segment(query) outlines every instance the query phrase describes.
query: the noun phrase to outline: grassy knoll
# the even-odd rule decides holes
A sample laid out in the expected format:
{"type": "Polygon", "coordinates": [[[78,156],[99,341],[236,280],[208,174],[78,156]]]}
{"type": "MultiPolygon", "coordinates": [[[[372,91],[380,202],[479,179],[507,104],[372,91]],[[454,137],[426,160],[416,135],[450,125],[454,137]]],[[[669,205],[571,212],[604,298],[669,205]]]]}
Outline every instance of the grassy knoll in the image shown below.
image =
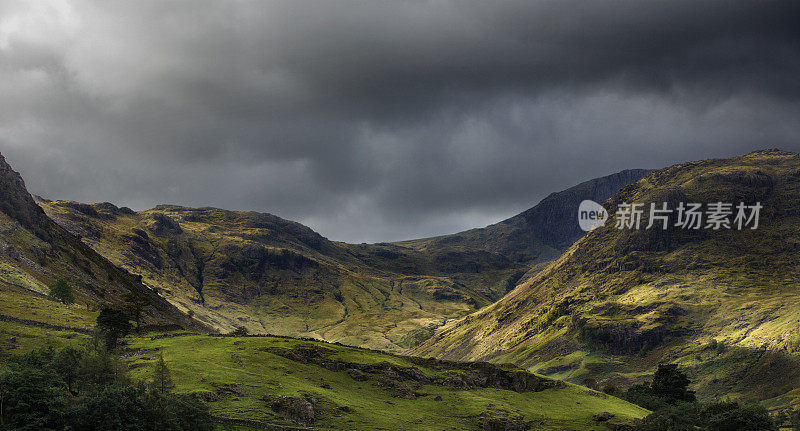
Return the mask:
{"type": "MultiPolygon", "coordinates": [[[[538,390],[518,391],[469,383],[470,370],[463,364],[399,356],[327,343],[276,337],[218,337],[186,335],[163,338],[136,338],[130,341],[128,352],[135,377],[146,377],[158,355],[162,354],[171,370],[179,392],[199,392],[207,399],[215,416],[251,420],[263,423],[293,425],[284,413],[271,409],[264,397],[274,400],[281,396],[313,400],[315,416],[313,427],[320,429],[421,429],[429,430],[481,429],[484,421],[501,421],[519,418],[539,429],[599,430],[608,428],[592,419],[593,415],[606,411],[614,414],[613,423],[626,423],[645,415],[647,411],[624,401],[574,385],[560,385],[551,380],[533,376],[538,390]]],[[[500,373],[513,373],[513,368],[505,367],[500,373]]]]}

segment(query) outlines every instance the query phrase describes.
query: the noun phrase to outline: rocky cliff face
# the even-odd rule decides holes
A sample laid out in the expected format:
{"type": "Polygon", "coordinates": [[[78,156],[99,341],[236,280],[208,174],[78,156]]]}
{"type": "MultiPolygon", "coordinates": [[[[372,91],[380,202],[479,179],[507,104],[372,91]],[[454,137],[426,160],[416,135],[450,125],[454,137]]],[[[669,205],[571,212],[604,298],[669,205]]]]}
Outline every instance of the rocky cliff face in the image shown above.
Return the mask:
{"type": "Polygon", "coordinates": [[[578,207],[581,201],[589,199],[599,203],[603,202],[624,187],[634,183],[653,171],[642,169],[623,170],[615,174],[587,181],[564,191],[551,194],[534,207],[511,219],[503,222],[517,226],[522,230],[528,230],[531,236],[539,239],[545,244],[556,249],[564,249],[568,247],[584,234],[576,222],[578,207]]]}
{"type": "Polygon", "coordinates": [[[0,155],[0,211],[19,223],[23,227],[31,231],[43,240],[48,240],[51,236],[49,231],[51,222],[44,212],[35,202],[27,190],[24,181],[19,173],[13,170],[2,155],[0,155]]]}
{"type": "Polygon", "coordinates": [[[444,236],[397,243],[400,245],[426,252],[447,261],[447,255],[461,257],[460,261],[484,262],[491,256],[495,256],[504,262],[498,261],[493,264],[495,268],[502,264],[509,265],[513,263],[528,263],[553,259],[584,234],[577,222],[577,213],[580,202],[589,199],[601,203],[624,187],[636,182],[651,171],[643,169],[631,169],[585,182],[560,192],[553,193],[525,212],[493,225],[487,227],[444,236]]]}
{"type": "MultiPolygon", "coordinates": [[[[144,323],[158,326],[171,325],[201,330],[207,329],[181,313],[165,300],[144,286],[137,278],[115,266],[50,219],[29,193],[22,178],[0,154],[0,289],[14,289],[16,298],[23,298],[26,294],[41,295],[49,293],[48,286],[59,279],[64,279],[74,288],[78,303],[95,308],[102,303],[123,303],[128,293],[135,292],[146,300],[144,323]]],[[[4,307],[24,308],[24,304],[1,304],[0,315],[4,307]]]]}

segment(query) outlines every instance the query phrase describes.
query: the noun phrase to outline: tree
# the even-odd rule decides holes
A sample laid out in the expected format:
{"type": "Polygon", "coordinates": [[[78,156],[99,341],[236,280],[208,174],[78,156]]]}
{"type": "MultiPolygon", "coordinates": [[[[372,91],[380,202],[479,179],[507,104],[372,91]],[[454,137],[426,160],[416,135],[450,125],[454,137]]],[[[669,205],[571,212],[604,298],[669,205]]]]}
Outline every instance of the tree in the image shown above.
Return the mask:
{"type": "Polygon", "coordinates": [[[74,387],[80,363],[83,356],[81,351],[72,347],[66,347],[55,354],[52,363],[54,369],[62,378],[66,384],[68,391],[74,395],[77,394],[74,387]]]}
{"type": "Polygon", "coordinates": [[[90,431],[141,430],[156,429],[163,430],[172,429],[165,426],[159,426],[159,418],[147,401],[143,388],[135,386],[112,386],[93,393],[77,408],[71,413],[69,421],[74,431],[90,431]]]}
{"type": "Polygon", "coordinates": [[[651,388],[653,395],[666,399],[668,401],[686,401],[691,402],[695,400],[695,392],[688,390],[689,380],[687,376],[679,370],[677,364],[670,364],[666,365],[660,364],[656,372],[653,377],[651,388]]]}
{"type": "Polygon", "coordinates": [[[126,312],[118,308],[105,305],[96,319],[98,332],[103,336],[106,348],[111,349],[115,348],[118,344],[119,338],[123,337],[129,334],[131,329],[130,318],[126,312]]]}
{"type": "Polygon", "coordinates": [[[772,431],[777,429],[768,412],[764,407],[756,404],[750,404],[742,406],[735,402],[722,402],[706,405],[703,410],[703,416],[706,420],[707,428],[710,431],[772,431]]]}
{"type": "Polygon", "coordinates": [[[653,393],[651,384],[637,384],[627,389],[623,395],[622,398],[632,403],[640,406],[652,411],[657,411],[668,407],[673,400],[671,399],[666,399],[653,393]]]}
{"type": "Polygon", "coordinates": [[[123,386],[130,383],[126,366],[119,357],[104,349],[100,348],[87,351],[81,358],[76,373],[76,377],[78,389],[84,393],[100,390],[103,388],[113,386],[123,386]]]}
{"type": "Polygon", "coordinates": [[[66,403],[64,395],[63,384],[55,373],[46,369],[40,370],[28,367],[23,367],[15,371],[4,371],[0,376],[0,391],[2,398],[0,398],[0,425],[2,429],[21,430],[57,430],[62,428],[63,419],[61,413],[66,403]]]}
{"type": "Polygon", "coordinates": [[[235,330],[229,333],[229,335],[234,336],[240,336],[238,337],[244,336],[248,336],[249,332],[247,328],[243,326],[238,326],[235,330]]]}
{"type": "Polygon", "coordinates": [[[207,405],[195,396],[191,395],[183,395],[169,394],[164,401],[168,407],[166,411],[166,415],[169,422],[176,430],[197,431],[213,431],[216,426],[213,420],[207,405]]]}
{"type": "Polygon", "coordinates": [[[17,431],[52,431],[61,430],[84,431],[124,430],[129,431],[213,431],[214,425],[207,405],[195,396],[168,393],[172,384],[162,357],[156,367],[156,374],[162,376],[160,387],[166,391],[159,394],[147,392],[145,383],[131,384],[126,367],[114,352],[102,349],[84,351],[68,348],[57,351],[49,347],[32,351],[24,355],[10,355],[0,368],[0,430],[17,431]],[[75,384],[82,389],[79,397],[69,397],[63,376],[74,372],[75,384]]]}
{"type": "Polygon", "coordinates": [[[175,386],[172,380],[170,371],[165,363],[162,353],[159,357],[154,369],[152,382],[151,383],[151,388],[154,393],[161,395],[168,393],[175,388],[175,386]]]}
{"type": "Polygon", "coordinates": [[[53,299],[61,302],[68,305],[74,303],[74,297],[71,286],[67,282],[64,278],[60,278],[53,284],[49,286],[49,297],[53,299]]]}
{"type": "Polygon", "coordinates": [[[126,305],[125,305],[126,309],[136,324],[136,332],[140,334],[141,322],[141,317],[145,308],[150,302],[146,296],[142,292],[131,290],[125,296],[126,305]]]}

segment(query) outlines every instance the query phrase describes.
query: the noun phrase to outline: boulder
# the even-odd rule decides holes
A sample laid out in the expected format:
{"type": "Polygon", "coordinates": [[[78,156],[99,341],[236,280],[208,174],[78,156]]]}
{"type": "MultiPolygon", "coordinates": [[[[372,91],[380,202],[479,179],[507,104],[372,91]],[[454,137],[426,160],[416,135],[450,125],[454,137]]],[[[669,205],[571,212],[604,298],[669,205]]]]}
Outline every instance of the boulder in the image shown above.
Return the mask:
{"type": "Polygon", "coordinates": [[[609,412],[603,412],[601,413],[596,414],[593,416],[593,420],[599,422],[606,422],[615,416],[615,415],[609,412]]]}
{"type": "Polygon", "coordinates": [[[266,402],[271,409],[282,416],[285,419],[300,425],[312,425],[315,420],[315,411],[312,403],[302,397],[278,396],[270,395],[266,395],[261,399],[266,402]]]}
{"type": "Polygon", "coordinates": [[[368,380],[368,376],[363,372],[357,369],[351,369],[347,370],[348,375],[354,380],[359,381],[364,381],[368,380]]]}

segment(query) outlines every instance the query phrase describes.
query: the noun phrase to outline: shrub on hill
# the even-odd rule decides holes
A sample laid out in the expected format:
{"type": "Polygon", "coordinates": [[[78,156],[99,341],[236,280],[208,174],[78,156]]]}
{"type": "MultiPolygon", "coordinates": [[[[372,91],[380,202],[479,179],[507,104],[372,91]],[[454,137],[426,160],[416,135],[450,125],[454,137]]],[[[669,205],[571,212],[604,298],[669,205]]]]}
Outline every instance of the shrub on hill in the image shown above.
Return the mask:
{"type": "Polygon", "coordinates": [[[778,428],[764,407],[754,404],[742,405],[728,401],[706,404],[697,403],[694,392],[688,389],[690,382],[687,376],[674,364],[666,365],[661,364],[654,375],[651,383],[637,384],[623,391],[613,386],[605,386],[604,392],[624,399],[653,411],[636,429],[642,431],[773,431],[778,428]]]}
{"type": "Polygon", "coordinates": [[[68,305],[74,303],[74,295],[71,287],[65,279],[60,278],[53,284],[49,286],[49,297],[53,299],[68,305]]]}

